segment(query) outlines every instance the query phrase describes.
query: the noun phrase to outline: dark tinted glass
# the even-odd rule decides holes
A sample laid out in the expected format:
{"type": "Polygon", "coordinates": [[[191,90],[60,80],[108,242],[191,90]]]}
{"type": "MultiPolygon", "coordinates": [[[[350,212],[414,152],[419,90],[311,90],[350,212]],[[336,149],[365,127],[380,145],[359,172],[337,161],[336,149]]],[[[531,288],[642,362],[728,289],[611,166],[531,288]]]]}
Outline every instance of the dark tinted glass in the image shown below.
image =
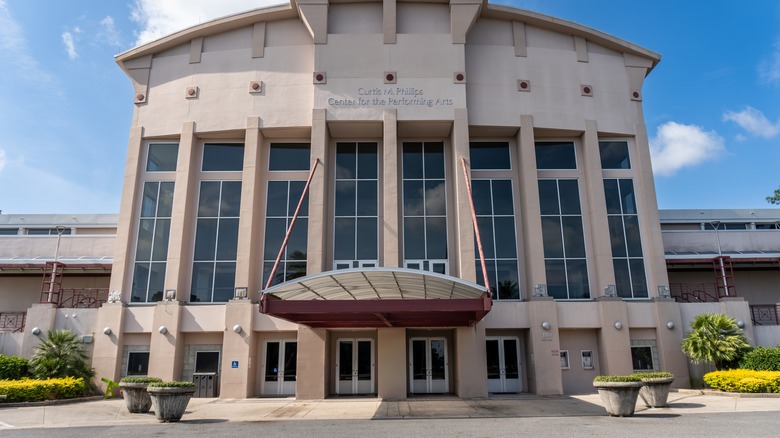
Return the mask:
{"type": "Polygon", "coordinates": [[[218,234],[219,238],[216,255],[216,260],[236,260],[238,229],[239,220],[237,219],[220,219],[219,223],[218,234]]]}
{"type": "MultiPolygon", "coordinates": [[[[299,217],[290,235],[287,248],[287,260],[306,260],[307,246],[308,219],[299,217]]],[[[281,238],[283,239],[285,233],[282,233],[281,238]]]]}
{"type": "Polygon", "coordinates": [[[214,264],[211,262],[194,262],[193,267],[192,281],[190,302],[207,302],[211,301],[211,290],[213,282],[214,268],[214,264]]]}
{"type": "MultiPolygon", "coordinates": [[[[491,292],[494,296],[494,299],[497,295],[496,283],[497,285],[496,276],[495,265],[494,261],[490,260],[486,262],[486,268],[488,273],[488,277],[491,287],[491,292]]],[[[481,262],[478,258],[475,260],[477,283],[483,285],[485,285],[481,262]]]]}
{"type": "Polygon", "coordinates": [[[623,221],[621,216],[609,216],[608,221],[610,233],[610,237],[613,257],[626,257],[625,236],[623,226],[623,221]]]}
{"type": "Polygon", "coordinates": [[[567,285],[565,268],[563,260],[545,260],[545,266],[547,285],[547,291],[549,296],[558,299],[568,299],[567,289],[567,285]]]}
{"type": "Polygon", "coordinates": [[[652,354],[652,350],[650,346],[646,347],[631,347],[632,362],[633,366],[633,370],[639,371],[640,370],[653,370],[652,354]]]}
{"type": "Polygon", "coordinates": [[[204,144],[202,171],[243,171],[244,144],[204,144]]]}
{"type": "Polygon", "coordinates": [[[149,263],[136,263],[133,276],[131,302],[145,302],[147,289],[149,270],[149,263]]]}
{"type": "Polygon", "coordinates": [[[582,221],[580,216],[563,216],[561,219],[563,228],[565,247],[565,254],[567,258],[585,258],[585,249],[582,225],[582,221]]]}
{"type": "Polygon", "coordinates": [[[628,266],[628,259],[613,259],[613,265],[615,273],[616,287],[618,296],[626,298],[632,298],[631,283],[628,266]]]}
{"type": "Polygon", "coordinates": [[[337,260],[355,260],[355,218],[336,218],[335,221],[334,258],[337,260]]]}
{"type": "Polygon", "coordinates": [[[222,183],[222,190],[220,206],[220,217],[240,217],[241,193],[241,181],[226,181],[222,183]]]}
{"type": "Polygon", "coordinates": [[[581,214],[580,201],[579,197],[578,184],[577,180],[559,180],[561,214],[566,215],[577,215],[581,214]]]}
{"type": "Polygon", "coordinates": [[[444,158],[443,143],[424,143],[424,156],[425,178],[429,179],[435,178],[444,179],[444,158]]]}
{"type": "Polygon", "coordinates": [[[510,159],[509,144],[505,142],[472,142],[470,145],[471,170],[503,170],[511,168],[510,159]]]}
{"type": "Polygon", "coordinates": [[[18,228],[7,228],[3,229],[0,229],[0,235],[17,235],[19,230],[18,228]]]}
{"type": "Polygon", "coordinates": [[[223,262],[219,263],[216,263],[216,267],[214,279],[214,291],[213,302],[226,302],[233,298],[235,283],[235,262],[223,262]]]}
{"type": "Polygon", "coordinates": [[[156,223],[153,246],[152,256],[152,260],[157,261],[167,261],[167,254],[170,226],[170,219],[158,219],[156,223]]]}
{"type": "Polygon", "coordinates": [[[620,194],[622,202],[622,210],[624,214],[637,214],[636,205],[636,201],[634,195],[633,181],[629,179],[619,179],[620,194]]]}
{"type": "Polygon", "coordinates": [[[165,279],[166,265],[165,263],[151,263],[150,265],[149,282],[148,301],[152,302],[161,301],[163,297],[163,288],[165,279]]]}
{"type": "Polygon", "coordinates": [[[512,185],[511,180],[492,180],[493,204],[494,214],[499,215],[514,215],[514,211],[513,207],[514,203],[514,199],[512,193],[512,185]]]}
{"type": "Polygon", "coordinates": [[[377,143],[358,143],[358,179],[377,179],[378,166],[377,157],[377,143]]]}
{"type": "Polygon", "coordinates": [[[492,215],[491,186],[491,180],[472,180],[472,194],[475,210],[477,215],[492,215]]]}
{"type": "Polygon", "coordinates": [[[377,216],[377,202],[377,181],[358,181],[357,192],[357,209],[356,214],[359,216],[377,216]]]}
{"type": "Polygon", "coordinates": [[[444,180],[425,180],[425,215],[446,215],[446,202],[445,185],[444,180]]]}
{"type": "Polygon", "coordinates": [[[569,292],[569,299],[585,299],[590,298],[587,268],[587,262],[583,259],[578,260],[567,260],[566,264],[567,268],[569,292]]]}
{"type": "Polygon", "coordinates": [[[560,214],[559,205],[557,180],[539,180],[538,184],[539,186],[540,207],[542,215],[556,215],[560,214]]]}
{"type": "Polygon", "coordinates": [[[151,252],[155,219],[141,219],[139,225],[139,230],[135,261],[147,261],[151,260],[151,252]]]}
{"type": "Polygon", "coordinates": [[[336,179],[355,179],[357,174],[356,171],[356,161],[357,157],[356,152],[356,144],[352,143],[337,143],[336,162],[336,179]]]}
{"type": "Polygon", "coordinates": [[[217,373],[219,366],[219,352],[196,352],[196,357],[194,373],[217,373]]]}
{"type": "Polygon", "coordinates": [[[157,182],[145,182],[144,187],[141,210],[141,217],[156,217],[156,212],[157,200],[159,183],[157,182]]]}
{"type": "Polygon", "coordinates": [[[281,247],[286,231],[286,219],[282,218],[266,218],[265,241],[263,260],[275,260],[281,247]]]}
{"type": "Polygon", "coordinates": [[[266,216],[286,216],[288,197],[288,181],[268,181],[267,202],[267,209],[266,216]]]}
{"type": "Polygon", "coordinates": [[[517,263],[515,260],[498,260],[496,263],[497,282],[495,286],[498,292],[498,299],[519,299],[519,281],[517,263]]]}
{"type": "Polygon", "coordinates": [[[194,260],[214,260],[217,231],[217,219],[198,219],[197,223],[194,256],[194,260]]]}
{"type": "Polygon", "coordinates": [[[426,226],[427,258],[434,259],[447,259],[447,241],[446,218],[442,217],[429,218],[426,218],[426,226]]]}
{"type": "Polygon", "coordinates": [[[606,205],[608,214],[621,214],[620,195],[618,189],[618,179],[604,179],[604,184],[606,205]]]}
{"type": "Polygon", "coordinates": [[[599,145],[602,169],[631,169],[628,147],[628,143],[624,141],[601,141],[599,145]]]}
{"type": "Polygon", "coordinates": [[[542,217],[542,230],[543,234],[544,256],[546,258],[564,258],[560,219],[559,217],[542,217]]]}
{"type": "MultiPolygon", "coordinates": [[[[494,241],[493,219],[490,217],[478,217],[477,221],[485,258],[496,258],[495,252],[494,241]]],[[[475,250],[477,250],[476,234],[475,236],[475,250]]]]}
{"type": "Polygon", "coordinates": [[[648,297],[647,285],[643,259],[631,259],[629,262],[631,272],[633,291],[633,296],[636,298],[644,298],[648,297]]]}
{"type": "Polygon", "coordinates": [[[404,250],[405,258],[410,259],[425,259],[425,223],[423,218],[413,218],[409,217],[404,219],[404,250]]]}
{"type": "Polygon", "coordinates": [[[511,217],[495,217],[494,220],[495,228],[496,250],[496,258],[516,258],[517,254],[516,250],[515,227],[514,219],[511,217]]]}
{"type": "Polygon", "coordinates": [[[304,143],[279,143],[270,145],[269,169],[272,171],[302,171],[309,170],[310,166],[310,144],[304,143]]]}
{"type": "Polygon", "coordinates": [[[127,376],[145,376],[148,374],[149,352],[131,352],[128,355],[127,376]]]}
{"type": "Polygon", "coordinates": [[[357,218],[357,237],[358,241],[357,250],[357,259],[362,260],[376,260],[378,252],[377,245],[377,218],[357,218]]]}
{"type": "Polygon", "coordinates": [[[335,216],[355,216],[356,200],[356,181],[336,181],[335,210],[335,216]]]}
{"type": "Polygon", "coordinates": [[[536,143],[535,147],[537,168],[541,170],[548,169],[576,169],[576,159],[575,155],[574,144],[570,142],[552,142],[550,143],[536,143]]]}
{"type": "Polygon", "coordinates": [[[159,199],[157,211],[157,217],[171,217],[172,207],[174,188],[174,182],[160,182],[160,188],[159,199]]]}
{"type": "Polygon", "coordinates": [[[423,170],[422,143],[414,143],[404,143],[403,148],[403,179],[423,179],[423,170]]]}
{"type": "MultiPolygon", "coordinates": [[[[288,216],[292,217],[293,216],[298,205],[301,201],[301,196],[305,187],[306,181],[290,181],[290,191],[288,205],[288,216]]],[[[308,192],[302,202],[299,213],[299,216],[308,216],[308,192]]]]}
{"type": "Polygon", "coordinates": [[[642,249],[640,233],[638,221],[638,217],[634,215],[624,216],[624,222],[626,237],[627,248],[629,257],[642,257],[642,249]]]}
{"type": "Polygon", "coordinates": [[[405,216],[421,216],[424,214],[423,191],[423,181],[419,180],[403,181],[404,213],[405,216]]]}
{"type": "Polygon", "coordinates": [[[205,181],[201,183],[198,210],[198,217],[217,217],[219,212],[220,181],[205,181]]]}
{"type": "Polygon", "coordinates": [[[178,144],[149,144],[148,155],[146,171],[152,172],[175,171],[176,169],[178,150],[178,144]]]}

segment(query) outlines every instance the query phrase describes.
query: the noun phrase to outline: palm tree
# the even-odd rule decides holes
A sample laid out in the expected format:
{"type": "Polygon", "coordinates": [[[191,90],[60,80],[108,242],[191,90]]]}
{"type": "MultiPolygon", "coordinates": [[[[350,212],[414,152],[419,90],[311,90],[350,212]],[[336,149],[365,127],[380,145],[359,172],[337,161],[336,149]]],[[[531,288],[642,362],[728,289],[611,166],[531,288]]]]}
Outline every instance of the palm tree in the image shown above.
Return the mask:
{"type": "Polygon", "coordinates": [[[724,314],[705,313],[696,316],[691,323],[691,330],[683,341],[682,346],[682,351],[691,358],[694,363],[707,362],[714,364],[716,370],[720,371],[726,365],[740,358],[745,352],[751,348],[734,319],[724,314]]]}
{"type": "Polygon", "coordinates": [[[88,382],[95,372],[86,364],[88,358],[82,349],[79,340],[75,334],[67,330],[55,330],[48,333],[48,339],[38,345],[29,363],[32,374],[38,379],[69,377],[82,377],[88,382]]]}

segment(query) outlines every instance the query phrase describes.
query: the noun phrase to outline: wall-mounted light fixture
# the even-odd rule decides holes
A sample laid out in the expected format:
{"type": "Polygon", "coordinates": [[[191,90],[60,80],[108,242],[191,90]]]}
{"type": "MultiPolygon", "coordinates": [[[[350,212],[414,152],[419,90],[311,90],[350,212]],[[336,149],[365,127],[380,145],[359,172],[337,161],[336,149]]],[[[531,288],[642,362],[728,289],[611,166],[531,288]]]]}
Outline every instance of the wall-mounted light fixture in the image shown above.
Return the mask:
{"type": "Polygon", "coordinates": [[[742,320],[738,320],[737,322],[737,326],[741,329],[743,329],[745,326],[745,322],[742,320]]]}
{"type": "Polygon", "coordinates": [[[165,291],[165,295],[166,301],[171,301],[176,300],[176,290],[174,289],[170,289],[165,291]]]}
{"type": "Polygon", "coordinates": [[[669,330],[670,328],[670,330],[674,329],[675,325],[673,321],[668,321],[666,325],[669,330]]]}
{"type": "Polygon", "coordinates": [[[619,321],[617,321],[614,323],[614,327],[618,330],[621,330],[623,327],[623,323],[619,321]]]}
{"type": "Polygon", "coordinates": [[[103,334],[106,335],[111,335],[112,331],[113,330],[109,327],[105,327],[103,330],[103,334]]]}
{"type": "Polygon", "coordinates": [[[547,321],[543,321],[541,325],[544,330],[550,330],[551,326],[551,324],[547,321]]]}
{"type": "Polygon", "coordinates": [[[236,287],[235,290],[234,298],[237,299],[247,299],[248,295],[248,288],[246,287],[236,287]]]}
{"type": "Polygon", "coordinates": [[[232,330],[236,333],[240,333],[242,331],[242,327],[238,324],[234,325],[232,330]]]}
{"type": "Polygon", "coordinates": [[[617,297],[616,285],[612,284],[608,284],[605,288],[604,291],[604,295],[607,297],[617,297]]]}
{"type": "Polygon", "coordinates": [[[34,327],[31,331],[32,334],[36,336],[40,335],[41,331],[42,330],[38,327],[34,327]]]}
{"type": "Polygon", "coordinates": [[[670,292],[670,288],[667,286],[663,285],[659,285],[658,288],[658,296],[662,298],[669,298],[671,297],[670,292]]]}
{"type": "Polygon", "coordinates": [[[160,326],[158,330],[160,334],[166,334],[168,331],[167,327],[165,326],[160,326]]]}
{"type": "Polygon", "coordinates": [[[547,296],[547,288],[546,284],[538,284],[533,287],[533,296],[536,297],[543,297],[547,296]]]}

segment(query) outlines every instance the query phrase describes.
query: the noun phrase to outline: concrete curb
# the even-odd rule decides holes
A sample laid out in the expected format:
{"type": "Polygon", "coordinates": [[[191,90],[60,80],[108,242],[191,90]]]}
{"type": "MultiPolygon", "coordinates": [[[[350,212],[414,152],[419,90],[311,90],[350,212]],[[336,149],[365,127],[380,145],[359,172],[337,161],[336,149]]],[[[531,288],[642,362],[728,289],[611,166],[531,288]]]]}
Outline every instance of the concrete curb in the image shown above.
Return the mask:
{"type": "Polygon", "coordinates": [[[52,406],[50,405],[61,405],[85,402],[103,400],[103,396],[91,396],[89,397],[84,397],[68,399],[47,400],[38,402],[26,402],[4,403],[0,403],[0,409],[4,408],[25,407],[52,406]]]}
{"type": "Polygon", "coordinates": [[[681,394],[703,395],[707,395],[736,398],[780,398],[780,393],[744,393],[728,392],[712,389],[677,389],[677,392],[681,394]]]}

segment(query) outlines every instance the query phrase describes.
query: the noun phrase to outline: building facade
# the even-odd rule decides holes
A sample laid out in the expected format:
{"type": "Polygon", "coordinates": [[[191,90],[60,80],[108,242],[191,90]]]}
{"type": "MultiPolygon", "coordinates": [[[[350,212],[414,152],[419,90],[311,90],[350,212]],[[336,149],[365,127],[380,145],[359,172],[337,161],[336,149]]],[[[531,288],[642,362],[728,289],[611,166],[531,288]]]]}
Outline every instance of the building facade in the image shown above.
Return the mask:
{"type": "MultiPolygon", "coordinates": [[[[642,108],[642,82],[660,60],[660,55],[587,27],[527,11],[468,0],[445,2],[335,2],[307,0],[218,19],[119,54],[116,60],[133,82],[135,104],[110,280],[111,297],[95,311],[92,362],[100,378],[148,374],[166,379],[207,379],[220,397],[287,396],[309,399],[361,393],[396,399],[433,392],[480,398],[495,393],[554,394],[592,392],[591,379],[600,374],[627,374],[639,369],[672,371],[679,386],[688,386],[689,366],[679,347],[688,315],[671,295],[642,108]]],[[[737,318],[750,321],[745,301],[723,300],[717,304],[737,318]]]]}

